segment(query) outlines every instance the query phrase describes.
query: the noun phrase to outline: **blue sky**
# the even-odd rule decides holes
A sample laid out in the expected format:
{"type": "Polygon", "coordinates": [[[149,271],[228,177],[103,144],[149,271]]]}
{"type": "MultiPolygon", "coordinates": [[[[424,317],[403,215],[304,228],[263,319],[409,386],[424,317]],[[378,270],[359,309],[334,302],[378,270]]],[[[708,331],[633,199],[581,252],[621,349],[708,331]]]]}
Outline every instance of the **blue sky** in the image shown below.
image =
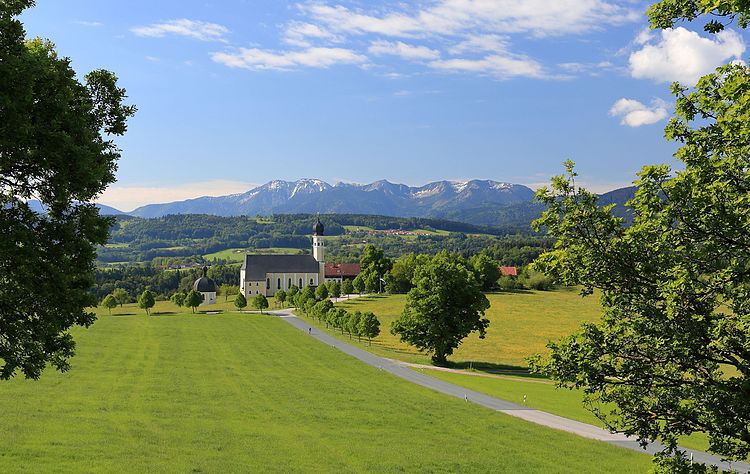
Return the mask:
{"type": "Polygon", "coordinates": [[[719,64],[746,57],[746,39],[732,28],[717,37],[704,34],[698,25],[686,24],[672,30],[649,32],[644,14],[648,2],[593,0],[427,0],[416,2],[335,0],[303,1],[255,0],[204,1],[145,1],[41,0],[21,17],[29,35],[50,38],[80,74],[99,67],[115,71],[139,112],[130,123],[128,134],[118,141],[123,150],[117,181],[100,199],[125,211],[145,203],[240,192],[273,179],[321,178],[327,181],[368,182],[383,179],[415,186],[442,179],[489,179],[538,186],[561,171],[564,159],[576,160],[582,182],[601,192],[630,183],[643,164],[670,162],[676,145],[664,142],[662,130],[673,107],[668,84],[676,80],[689,84],[719,64]]]}

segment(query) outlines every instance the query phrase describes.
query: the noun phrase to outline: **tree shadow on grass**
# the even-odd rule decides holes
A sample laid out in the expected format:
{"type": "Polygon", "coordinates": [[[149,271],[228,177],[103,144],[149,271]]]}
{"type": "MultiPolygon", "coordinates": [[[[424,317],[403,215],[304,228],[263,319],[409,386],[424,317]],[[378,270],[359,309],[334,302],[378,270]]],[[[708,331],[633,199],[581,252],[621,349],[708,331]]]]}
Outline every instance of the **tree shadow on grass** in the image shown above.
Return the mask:
{"type": "Polygon", "coordinates": [[[115,317],[124,316],[134,316],[137,314],[135,313],[113,313],[109,316],[117,316],[115,317]]]}
{"type": "Polygon", "coordinates": [[[528,367],[494,363],[483,361],[448,361],[447,368],[462,370],[475,370],[488,373],[500,375],[509,375],[527,378],[542,379],[548,379],[544,375],[540,374],[531,373],[528,367]]]}

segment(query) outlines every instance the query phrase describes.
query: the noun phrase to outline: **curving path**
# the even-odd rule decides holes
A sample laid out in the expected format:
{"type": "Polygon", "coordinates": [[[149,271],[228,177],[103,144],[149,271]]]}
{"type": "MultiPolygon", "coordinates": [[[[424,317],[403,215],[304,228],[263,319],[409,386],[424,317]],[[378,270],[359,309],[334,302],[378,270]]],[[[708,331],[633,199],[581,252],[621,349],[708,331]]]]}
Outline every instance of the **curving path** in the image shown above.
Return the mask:
{"type": "MultiPolygon", "coordinates": [[[[278,316],[305,333],[311,329],[310,335],[318,340],[366,363],[416,384],[458,398],[519,418],[541,425],[637,451],[644,451],[636,440],[617,433],[612,433],[596,426],[572,420],[493,397],[428,376],[410,369],[406,363],[383,358],[356,347],[316,329],[294,315],[291,309],[276,311],[268,311],[267,314],[278,316]]],[[[750,473],[750,463],[731,463],[723,461],[717,456],[702,452],[685,449],[696,462],[714,465],[723,470],[731,470],[742,473],[750,473]]],[[[652,443],[644,450],[652,455],[661,450],[662,446],[657,443],[652,443]]]]}

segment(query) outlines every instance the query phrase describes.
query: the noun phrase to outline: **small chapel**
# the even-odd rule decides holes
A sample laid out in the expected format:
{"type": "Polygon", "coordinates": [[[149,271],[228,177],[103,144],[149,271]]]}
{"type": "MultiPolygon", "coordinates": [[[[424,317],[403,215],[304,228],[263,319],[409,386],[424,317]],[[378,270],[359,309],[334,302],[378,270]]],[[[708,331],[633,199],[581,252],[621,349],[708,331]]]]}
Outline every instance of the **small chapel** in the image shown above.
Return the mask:
{"type": "Polygon", "coordinates": [[[272,297],[278,290],[288,291],[293,285],[300,289],[306,286],[316,287],[326,282],[324,227],[318,218],[313,226],[312,255],[246,255],[240,270],[240,291],[248,299],[259,294],[272,297]]]}

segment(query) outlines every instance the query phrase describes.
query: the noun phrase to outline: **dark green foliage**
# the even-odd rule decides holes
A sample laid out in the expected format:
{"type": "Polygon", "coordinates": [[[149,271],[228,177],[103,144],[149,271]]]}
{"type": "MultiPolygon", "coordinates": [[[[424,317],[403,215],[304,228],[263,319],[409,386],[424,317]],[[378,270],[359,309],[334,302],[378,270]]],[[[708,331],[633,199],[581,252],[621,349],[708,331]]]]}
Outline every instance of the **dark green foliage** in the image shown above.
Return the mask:
{"type": "Polygon", "coordinates": [[[246,307],[248,303],[247,300],[243,294],[239,293],[235,298],[234,301],[234,305],[237,309],[241,311],[246,307]]]}
{"type": "Polygon", "coordinates": [[[341,285],[341,293],[346,295],[353,294],[355,290],[351,280],[347,279],[344,279],[341,285]]]}
{"type": "Polygon", "coordinates": [[[155,298],[153,293],[149,290],[145,290],[138,298],[137,302],[139,307],[140,308],[145,310],[147,315],[150,315],[150,310],[155,304],[155,298]]]}
{"type": "Polygon", "coordinates": [[[371,339],[378,336],[380,333],[380,322],[375,315],[371,312],[366,312],[361,314],[359,322],[359,334],[368,338],[368,343],[371,344],[371,339]]]}
{"type": "Polygon", "coordinates": [[[326,285],[319,285],[315,290],[315,299],[319,301],[323,300],[328,298],[329,293],[328,289],[326,285]]]}
{"type": "Polygon", "coordinates": [[[365,286],[364,275],[365,274],[361,273],[354,278],[352,283],[354,291],[361,295],[365,290],[365,286]]]}
{"type": "Polygon", "coordinates": [[[483,291],[488,291],[496,287],[498,280],[501,276],[498,263],[490,257],[485,254],[477,254],[469,259],[467,263],[473,272],[476,279],[483,291]]]}
{"type": "Polygon", "coordinates": [[[276,292],[274,296],[277,303],[278,304],[283,306],[287,298],[287,293],[283,290],[281,289],[276,292]]]}
{"type": "Polygon", "coordinates": [[[429,260],[429,256],[425,255],[417,255],[413,253],[409,253],[395,260],[390,271],[386,273],[385,278],[387,283],[386,287],[388,292],[394,294],[406,294],[413,286],[412,282],[415,270],[419,264],[424,263],[429,260]]]}
{"type": "Polygon", "coordinates": [[[666,137],[684,144],[675,155],[684,165],[684,170],[673,174],[667,165],[643,167],[635,197],[631,202],[635,217],[631,227],[597,206],[596,197],[574,185],[573,163],[567,163],[567,174],[554,178],[551,187],[540,190],[537,196],[551,207],[537,223],[558,239],[554,250],[542,256],[534,266],[566,284],[581,284],[586,295],[599,288],[604,314],[601,323],[584,325],[578,333],[550,346],[553,352],[548,362],[535,361],[539,369],[556,377],[562,385],[582,388],[590,400],[610,403],[613,408],[597,414],[615,430],[662,442],[668,451],[674,451],[679,437],[696,432],[707,432],[711,452],[733,459],[744,459],[750,452],[750,308],[750,233],[750,67],[733,64],[701,79],[692,92],[675,85],[676,115],[666,128],[666,137]]]}
{"type": "Polygon", "coordinates": [[[122,307],[122,305],[130,302],[130,297],[127,291],[122,288],[115,288],[111,293],[116,300],[118,304],[122,307]]]}
{"type": "Polygon", "coordinates": [[[191,308],[191,309],[194,314],[196,308],[202,304],[204,300],[202,294],[195,290],[190,290],[187,294],[185,300],[185,305],[191,308]]]}
{"type": "Polygon", "coordinates": [[[704,23],[704,28],[707,32],[716,33],[723,30],[726,25],[736,21],[737,25],[746,29],[750,20],[750,3],[745,0],[662,0],[651,6],[648,12],[650,23],[653,28],[671,28],[679,21],[692,21],[703,15],[709,15],[711,19],[704,23]]]}
{"type": "Polygon", "coordinates": [[[257,294],[253,299],[253,307],[258,310],[259,310],[262,314],[264,309],[268,308],[269,304],[269,303],[265,295],[261,294],[257,294]]]}
{"type": "MultiPolygon", "coordinates": [[[[131,294],[140,294],[146,287],[158,295],[165,297],[176,291],[181,291],[186,293],[192,289],[194,283],[201,275],[201,268],[195,268],[176,270],[163,270],[153,266],[132,265],[106,269],[96,269],[96,285],[91,291],[100,298],[111,292],[115,292],[118,287],[131,294]]],[[[239,272],[240,264],[234,265],[214,265],[208,268],[208,276],[221,286],[230,286],[233,295],[239,290],[236,284],[239,278],[239,272]]],[[[129,303],[129,298],[126,293],[122,303],[129,303]]]]}
{"type": "Polygon", "coordinates": [[[32,1],[14,0],[0,2],[0,190],[0,340],[0,379],[9,379],[19,371],[29,378],[37,379],[48,363],[63,372],[69,368],[68,360],[74,353],[75,344],[69,331],[75,325],[90,326],[96,317],[86,309],[96,305],[99,299],[87,290],[92,286],[96,246],[106,243],[110,219],[101,217],[93,201],[113,180],[120,151],[110,137],[124,134],[126,121],[136,109],[123,105],[125,91],[117,87],[115,75],[100,70],[89,73],[79,82],[68,58],[60,58],[51,43],[38,39],[26,41],[23,26],[15,17],[32,5],[32,1]],[[37,198],[46,209],[46,214],[35,213],[26,202],[37,198]]]}
{"type": "Polygon", "coordinates": [[[362,316],[361,312],[358,311],[353,313],[348,313],[347,317],[346,326],[347,331],[350,337],[353,335],[357,336],[359,341],[361,339],[360,324],[362,316]]]}
{"type": "Polygon", "coordinates": [[[480,339],[484,337],[489,320],[482,317],[490,305],[465,261],[460,257],[443,252],[435,256],[428,262],[417,267],[414,277],[414,287],[409,291],[403,314],[392,325],[391,332],[405,342],[432,353],[433,364],[446,365],[447,358],[468,334],[478,330],[480,339]]]}
{"type": "Polygon", "coordinates": [[[114,296],[110,294],[105,297],[102,302],[102,306],[106,307],[111,315],[111,309],[112,309],[116,307],[118,303],[114,296]]]}
{"type": "Polygon", "coordinates": [[[180,307],[184,306],[186,298],[186,294],[182,292],[177,292],[172,295],[171,300],[176,306],[180,307]]]}

